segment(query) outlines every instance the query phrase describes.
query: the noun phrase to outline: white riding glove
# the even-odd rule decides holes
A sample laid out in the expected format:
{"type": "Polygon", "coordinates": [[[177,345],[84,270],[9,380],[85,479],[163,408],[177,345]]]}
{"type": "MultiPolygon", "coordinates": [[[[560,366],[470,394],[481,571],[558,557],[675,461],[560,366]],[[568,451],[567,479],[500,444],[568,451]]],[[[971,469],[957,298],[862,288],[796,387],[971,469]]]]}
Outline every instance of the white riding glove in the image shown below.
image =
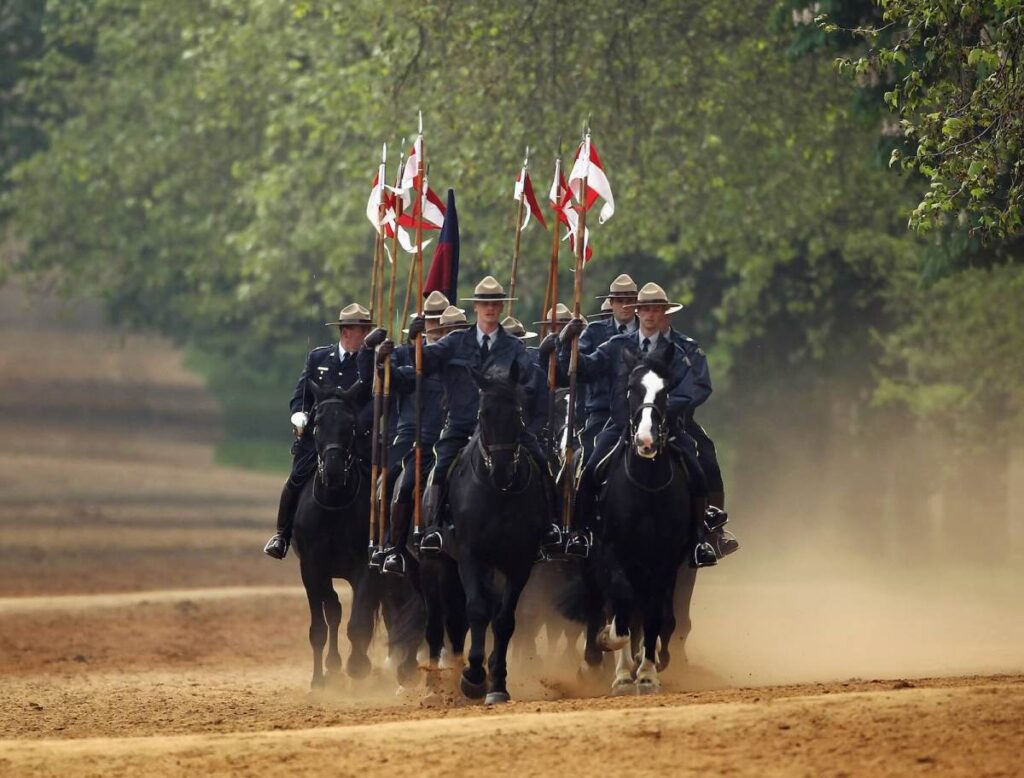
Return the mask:
{"type": "Polygon", "coordinates": [[[308,422],[308,414],[300,411],[292,414],[291,419],[290,418],[295,437],[301,437],[308,422]]]}

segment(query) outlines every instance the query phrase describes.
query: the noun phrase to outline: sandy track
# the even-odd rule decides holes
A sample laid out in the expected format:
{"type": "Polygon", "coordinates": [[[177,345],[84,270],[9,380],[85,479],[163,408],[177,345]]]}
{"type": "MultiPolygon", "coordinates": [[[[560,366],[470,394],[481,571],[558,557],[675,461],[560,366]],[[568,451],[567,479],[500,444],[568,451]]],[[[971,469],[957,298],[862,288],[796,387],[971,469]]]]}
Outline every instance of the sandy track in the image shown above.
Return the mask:
{"type": "Polygon", "coordinates": [[[1018,774],[1024,733],[1024,615],[1019,568],[923,566],[902,570],[844,557],[831,540],[808,533],[806,550],[758,546],[754,533],[744,552],[701,578],[695,597],[688,666],[678,646],[661,696],[607,698],[608,678],[581,683],[574,667],[551,659],[513,660],[509,685],[516,701],[498,711],[460,704],[451,673],[438,707],[422,706],[422,686],[398,695],[379,640],[372,651],[377,667],[366,682],[339,677],[328,693],[308,695],[307,611],[293,558],[277,564],[258,553],[272,525],[281,478],[212,466],[217,409],[166,341],[115,336],[91,313],[79,314],[70,333],[48,304],[16,309],[17,292],[0,292],[0,637],[0,775],[367,774],[368,770],[450,776],[472,771],[540,774],[618,770],[674,774],[1018,774]],[[49,378],[58,363],[71,393],[49,378]]]}

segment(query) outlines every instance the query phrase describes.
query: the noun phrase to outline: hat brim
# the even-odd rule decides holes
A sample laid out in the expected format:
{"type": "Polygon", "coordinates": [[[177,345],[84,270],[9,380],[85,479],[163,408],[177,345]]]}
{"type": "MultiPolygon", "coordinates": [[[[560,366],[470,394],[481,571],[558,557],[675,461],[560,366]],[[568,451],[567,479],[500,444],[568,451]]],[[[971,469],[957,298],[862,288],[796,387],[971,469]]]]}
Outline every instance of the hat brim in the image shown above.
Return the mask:
{"type": "MultiPolygon", "coordinates": [[[[443,311],[439,313],[424,312],[424,319],[440,319],[444,312],[443,311]]],[[[417,313],[413,313],[409,315],[410,320],[416,318],[419,314],[417,313]]],[[[465,309],[457,308],[461,313],[466,313],[465,309]]]]}
{"type": "Polygon", "coordinates": [[[518,301],[519,298],[500,296],[502,297],[477,297],[476,296],[469,298],[460,298],[460,301],[467,302],[505,302],[518,301]]]}
{"type": "Polygon", "coordinates": [[[520,340],[525,340],[534,338],[538,336],[538,333],[530,331],[526,331],[521,335],[512,335],[520,340]]]}
{"type": "Polygon", "coordinates": [[[588,320],[601,320],[610,318],[615,314],[610,310],[608,311],[601,311],[591,314],[587,315],[588,320]]]}
{"type": "Polygon", "coordinates": [[[665,314],[671,314],[683,309],[684,305],[680,303],[656,301],[639,302],[626,305],[627,308],[636,308],[644,306],[661,306],[665,308],[665,314]]]}
{"type": "Polygon", "coordinates": [[[372,327],[374,323],[370,320],[365,320],[361,319],[359,320],[345,321],[339,320],[335,321],[325,322],[323,326],[361,326],[372,327]]]}
{"type": "Polygon", "coordinates": [[[615,293],[610,293],[603,295],[597,296],[593,299],[615,299],[632,297],[636,297],[638,294],[638,292],[619,292],[615,293]]]}
{"type": "Polygon", "coordinates": [[[451,324],[444,325],[440,325],[434,330],[436,331],[438,330],[449,331],[461,329],[467,329],[472,326],[469,322],[460,322],[451,324]]]}

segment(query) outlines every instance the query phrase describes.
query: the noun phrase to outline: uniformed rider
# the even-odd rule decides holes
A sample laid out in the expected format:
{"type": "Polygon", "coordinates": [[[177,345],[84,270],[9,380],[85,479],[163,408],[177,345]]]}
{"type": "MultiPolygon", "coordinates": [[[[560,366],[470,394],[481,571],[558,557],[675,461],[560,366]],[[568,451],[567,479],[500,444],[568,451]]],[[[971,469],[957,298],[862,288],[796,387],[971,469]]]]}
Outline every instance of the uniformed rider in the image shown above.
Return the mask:
{"type": "MultiPolygon", "coordinates": [[[[313,396],[309,382],[314,382],[320,386],[347,389],[359,380],[357,354],[371,325],[369,310],[354,302],[340,310],[338,319],[325,325],[339,327],[339,342],[318,347],[309,352],[290,401],[291,421],[295,438],[292,448],[293,461],[290,475],[281,493],[275,533],[265,545],[264,553],[276,559],[284,559],[290,544],[293,518],[302,489],[316,469],[317,457],[315,442],[307,430],[312,429],[313,415],[313,396]]],[[[360,411],[357,423],[356,450],[358,457],[365,463],[369,458],[369,437],[372,420],[372,407],[368,402],[360,411]]]]}

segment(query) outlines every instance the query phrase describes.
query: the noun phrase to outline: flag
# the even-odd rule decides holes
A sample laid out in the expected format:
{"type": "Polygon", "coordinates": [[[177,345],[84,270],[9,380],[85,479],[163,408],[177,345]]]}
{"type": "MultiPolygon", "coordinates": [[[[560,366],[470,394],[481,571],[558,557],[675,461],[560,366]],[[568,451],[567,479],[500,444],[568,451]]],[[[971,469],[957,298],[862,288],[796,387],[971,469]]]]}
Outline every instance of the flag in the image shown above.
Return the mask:
{"type": "Polygon", "coordinates": [[[598,153],[587,134],[577,150],[575,161],[568,182],[573,194],[586,210],[590,210],[598,198],[604,199],[604,203],[599,213],[599,223],[603,223],[613,216],[615,208],[613,194],[598,153]],[[585,200],[582,191],[584,177],[588,183],[585,200]]]}
{"type": "Polygon", "coordinates": [[[366,211],[367,217],[376,231],[380,232],[382,227],[381,220],[381,215],[379,209],[384,195],[382,181],[382,174],[384,165],[382,164],[373,179],[369,198],[367,202],[366,211]]]}
{"type": "MultiPolygon", "coordinates": [[[[564,176],[560,172],[554,177],[549,194],[550,203],[560,222],[566,225],[567,229],[566,238],[575,256],[576,250],[576,237],[579,226],[579,216],[572,204],[572,193],[564,176]]],[[[592,257],[593,253],[589,240],[589,227],[585,232],[584,246],[585,262],[589,262],[592,257]]]]}
{"type": "Polygon", "coordinates": [[[523,232],[529,223],[531,215],[537,219],[546,230],[546,222],[537,200],[529,174],[525,165],[524,165],[516,181],[514,191],[514,201],[522,201],[525,195],[525,210],[524,220],[519,229],[523,232]]]}
{"type": "Polygon", "coordinates": [[[459,229],[454,190],[449,189],[447,195],[447,206],[443,223],[423,290],[424,297],[436,290],[442,291],[453,304],[457,297],[459,262],[459,229]]]}
{"type": "Polygon", "coordinates": [[[445,212],[445,207],[440,198],[431,190],[427,181],[423,179],[422,184],[425,191],[425,197],[422,203],[418,203],[419,198],[413,194],[421,191],[421,181],[420,170],[423,153],[423,135],[418,135],[411,148],[403,170],[400,187],[407,212],[398,220],[401,225],[415,229],[418,223],[418,218],[422,213],[422,225],[424,230],[434,230],[442,228],[445,212]],[[410,209],[412,203],[416,204],[410,209]]]}

